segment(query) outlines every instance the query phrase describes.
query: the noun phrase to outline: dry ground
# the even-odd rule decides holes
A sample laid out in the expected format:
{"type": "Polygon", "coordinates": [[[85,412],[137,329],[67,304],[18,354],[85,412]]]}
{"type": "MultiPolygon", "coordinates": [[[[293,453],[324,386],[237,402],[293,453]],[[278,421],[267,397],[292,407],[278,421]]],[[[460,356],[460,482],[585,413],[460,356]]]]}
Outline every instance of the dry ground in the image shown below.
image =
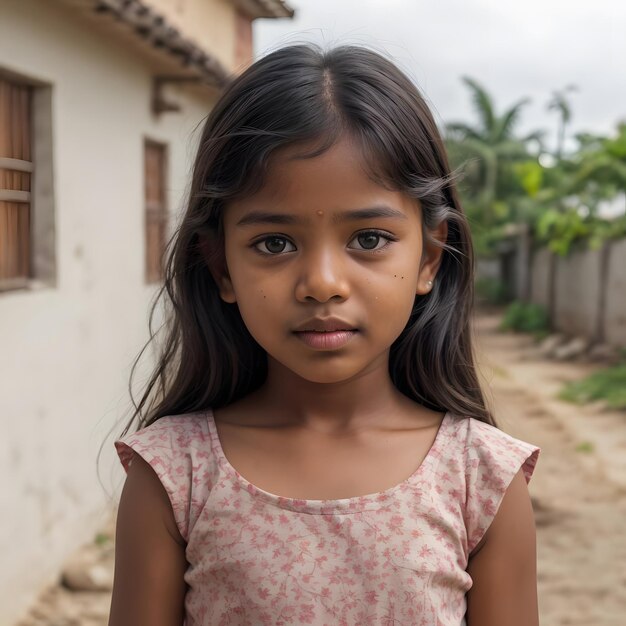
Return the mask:
{"type": "MultiPolygon", "coordinates": [[[[528,357],[529,338],[496,332],[497,318],[483,316],[477,325],[479,337],[481,370],[491,383],[496,414],[503,429],[542,448],[538,465],[530,486],[535,503],[538,538],[538,582],[541,626],[625,626],[626,616],[626,490],[606,479],[607,466],[614,472],[617,464],[596,454],[577,450],[581,443],[590,439],[622,441],[626,430],[626,415],[609,415],[598,413],[597,428],[602,428],[603,432],[594,433],[594,413],[588,408],[582,410],[554,400],[553,394],[562,381],[582,374],[590,367],[582,364],[561,364],[528,357]],[[577,428],[582,413],[586,418],[584,429],[577,428]],[[615,431],[604,432],[609,424],[615,431]]],[[[617,454],[621,451],[615,446],[610,452],[617,454]]]]}
{"type": "MultiPolygon", "coordinates": [[[[589,366],[574,364],[560,364],[529,357],[530,340],[526,337],[496,332],[498,316],[482,315],[477,322],[480,367],[493,392],[493,403],[500,427],[515,436],[541,446],[542,452],[531,486],[536,515],[538,538],[538,582],[541,622],[542,626],[622,626],[626,623],[626,490],[626,474],[618,461],[625,459],[626,415],[604,415],[599,409],[570,407],[553,399],[554,392],[564,379],[577,377],[585,373],[589,366]],[[585,452],[576,449],[584,439],[587,451],[592,441],[594,450],[585,452]]],[[[110,598],[108,593],[74,593],[58,586],[46,591],[38,604],[19,626],[105,626],[110,598]]]]}

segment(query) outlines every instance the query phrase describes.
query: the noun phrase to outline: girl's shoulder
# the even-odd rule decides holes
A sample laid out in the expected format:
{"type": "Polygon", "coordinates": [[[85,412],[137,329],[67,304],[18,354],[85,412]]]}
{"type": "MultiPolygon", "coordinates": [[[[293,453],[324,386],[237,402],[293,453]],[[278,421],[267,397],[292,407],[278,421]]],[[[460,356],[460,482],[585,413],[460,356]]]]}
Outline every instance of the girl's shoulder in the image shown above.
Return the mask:
{"type": "Polygon", "coordinates": [[[114,446],[124,470],[128,472],[135,455],[139,455],[151,466],[168,495],[181,536],[186,540],[210,492],[217,473],[215,458],[212,452],[210,430],[208,424],[208,413],[204,411],[177,415],[164,416],[151,424],[133,433],[128,434],[114,442],[114,446]]]}
{"type": "Polygon", "coordinates": [[[151,424],[133,433],[129,433],[117,440],[114,444],[123,466],[127,470],[132,460],[133,451],[152,458],[156,458],[162,455],[169,457],[178,453],[183,454],[188,454],[194,450],[203,450],[210,439],[206,412],[195,412],[185,414],[164,416],[151,424]]]}
{"type": "Polygon", "coordinates": [[[500,428],[471,417],[452,415],[451,424],[452,435],[458,447],[468,471],[473,471],[481,468],[493,472],[496,479],[500,475],[508,476],[511,471],[522,469],[527,482],[532,477],[541,449],[536,445],[514,437],[500,428]]]}
{"type": "Polygon", "coordinates": [[[477,547],[494,518],[513,479],[521,470],[528,484],[533,474],[539,457],[540,448],[534,444],[518,439],[498,428],[474,418],[454,415],[449,423],[448,453],[440,462],[440,470],[452,476],[456,475],[460,483],[463,516],[467,535],[467,550],[469,554],[477,547]]]}

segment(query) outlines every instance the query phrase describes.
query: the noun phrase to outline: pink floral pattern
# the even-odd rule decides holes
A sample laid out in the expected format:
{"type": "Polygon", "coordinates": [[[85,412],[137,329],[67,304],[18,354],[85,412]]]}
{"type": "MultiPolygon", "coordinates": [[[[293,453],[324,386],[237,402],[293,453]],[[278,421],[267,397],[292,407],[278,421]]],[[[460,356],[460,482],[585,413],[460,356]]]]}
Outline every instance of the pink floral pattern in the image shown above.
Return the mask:
{"type": "Polygon", "coordinates": [[[165,417],[150,426],[114,443],[126,471],[136,452],[152,466],[167,491],[179,530],[187,543],[186,554],[189,565],[184,578],[189,586],[185,601],[187,626],[278,626],[310,624],[325,626],[361,625],[458,626],[465,625],[466,595],[473,582],[466,571],[469,555],[488,528],[514,475],[522,468],[527,481],[532,477],[540,449],[475,419],[446,414],[431,449],[419,468],[405,481],[383,492],[338,500],[306,500],[287,498],[261,490],[241,476],[224,456],[211,410],[205,412],[165,417]]]}

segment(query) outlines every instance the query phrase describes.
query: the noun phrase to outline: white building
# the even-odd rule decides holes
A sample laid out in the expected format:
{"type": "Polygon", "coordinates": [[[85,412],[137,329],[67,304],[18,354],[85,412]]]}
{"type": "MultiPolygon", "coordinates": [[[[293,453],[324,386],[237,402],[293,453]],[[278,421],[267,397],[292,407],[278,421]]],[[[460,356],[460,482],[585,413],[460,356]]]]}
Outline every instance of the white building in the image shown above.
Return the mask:
{"type": "MultiPolygon", "coordinates": [[[[45,584],[52,583],[64,558],[78,545],[91,539],[106,515],[107,496],[97,477],[96,458],[101,445],[117,421],[117,433],[130,405],[127,386],[131,362],[148,337],[147,313],[160,279],[160,260],[165,239],[182,205],[197,136],[193,132],[209,111],[222,87],[251,61],[253,19],[291,17],[294,12],[281,0],[0,0],[0,614],[0,625],[16,620],[45,584]]],[[[106,441],[101,462],[103,484],[110,490],[120,485],[122,475],[114,462],[111,435],[106,441]]]]}

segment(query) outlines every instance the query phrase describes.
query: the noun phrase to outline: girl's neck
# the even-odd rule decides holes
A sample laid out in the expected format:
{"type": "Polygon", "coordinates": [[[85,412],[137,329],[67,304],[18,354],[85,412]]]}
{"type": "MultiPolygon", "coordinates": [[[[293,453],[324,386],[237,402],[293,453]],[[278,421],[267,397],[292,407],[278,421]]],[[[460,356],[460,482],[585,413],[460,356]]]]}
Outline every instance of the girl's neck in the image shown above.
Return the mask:
{"type": "Polygon", "coordinates": [[[395,414],[415,409],[416,405],[395,388],[388,373],[388,362],[374,364],[370,369],[349,380],[332,383],[317,383],[304,379],[270,358],[266,383],[250,399],[262,413],[269,412],[272,416],[272,421],[310,429],[329,434],[345,434],[389,424],[395,414]]]}

